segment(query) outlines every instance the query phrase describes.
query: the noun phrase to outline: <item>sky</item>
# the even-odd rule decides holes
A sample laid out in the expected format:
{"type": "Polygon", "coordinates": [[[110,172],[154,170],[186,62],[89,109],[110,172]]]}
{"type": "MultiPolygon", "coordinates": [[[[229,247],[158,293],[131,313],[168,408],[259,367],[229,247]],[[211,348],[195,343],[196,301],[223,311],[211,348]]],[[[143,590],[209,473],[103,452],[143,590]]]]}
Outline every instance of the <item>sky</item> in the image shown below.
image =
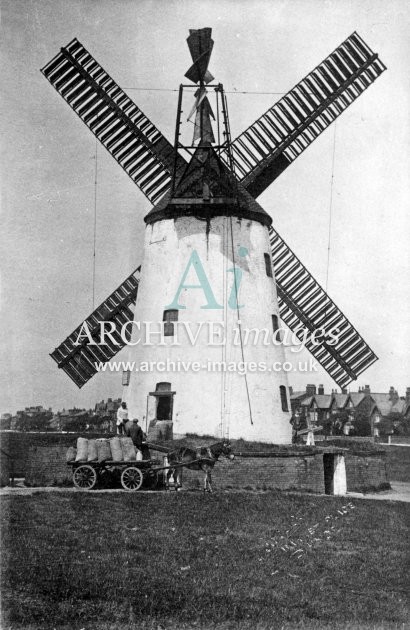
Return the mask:
{"type": "MultiPolygon", "coordinates": [[[[410,254],[409,81],[410,43],[408,39],[410,7],[405,0],[201,0],[2,0],[1,5],[3,99],[1,173],[0,412],[12,412],[29,405],[58,408],[93,406],[98,399],[121,396],[121,375],[98,374],[80,391],[48,355],[91,312],[93,301],[93,256],[95,192],[97,197],[95,303],[100,304],[141,262],[145,214],[151,209],[149,202],[101,145],[96,149],[95,138],[38,70],[76,36],[169,140],[173,140],[178,88],[191,61],[185,40],[191,28],[212,27],[215,44],[209,68],[227,90],[232,136],[236,136],[299,81],[348,36],[356,30],[387,66],[387,71],[258,198],[282,236],[322,286],[326,283],[330,219],[330,239],[328,292],[380,358],[350,388],[370,384],[374,391],[386,391],[393,384],[402,396],[410,381],[410,254]],[[333,152],[333,193],[330,205],[333,152]],[[97,153],[97,188],[94,180],[97,153]]],[[[323,383],[328,392],[336,385],[321,368],[317,374],[292,374],[293,389],[304,389],[308,382],[323,383]]],[[[117,358],[127,358],[124,349],[117,358]]]]}

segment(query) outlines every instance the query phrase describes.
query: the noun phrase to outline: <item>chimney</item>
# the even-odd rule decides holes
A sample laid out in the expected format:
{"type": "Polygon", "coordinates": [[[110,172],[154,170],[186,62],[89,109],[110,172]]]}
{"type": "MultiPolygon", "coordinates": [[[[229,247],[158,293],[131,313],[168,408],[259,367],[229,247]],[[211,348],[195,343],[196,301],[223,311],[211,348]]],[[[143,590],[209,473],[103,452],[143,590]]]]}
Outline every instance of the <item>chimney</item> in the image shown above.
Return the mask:
{"type": "Polygon", "coordinates": [[[407,387],[406,390],[406,401],[410,401],[410,387],[407,387]]]}
{"type": "Polygon", "coordinates": [[[289,386],[289,395],[291,396],[293,393],[293,387],[291,386],[289,386]]]}
{"type": "Polygon", "coordinates": [[[393,386],[391,386],[389,392],[389,400],[394,403],[397,402],[398,398],[399,398],[398,395],[397,391],[395,390],[393,386]]]}
{"type": "Polygon", "coordinates": [[[370,394],[371,393],[370,388],[370,386],[369,385],[365,385],[362,391],[366,394],[370,394]]]}
{"type": "Polygon", "coordinates": [[[342,388],[341,391],[341,393],[346,395],[348,393],[347,388],[342,388]]]}
{"type": "Polygon", "coordinates": [[[313,384],[308,384],[306,387],[306,394],[309,396],[314,396],[316,393],[316,386],[313,384]]]}
{"type": "Polygon", "coordinates": [[[318,394],[320,395],[324,395],[324,387],[323,385],[319,385],[318,388],[318,394]]]}

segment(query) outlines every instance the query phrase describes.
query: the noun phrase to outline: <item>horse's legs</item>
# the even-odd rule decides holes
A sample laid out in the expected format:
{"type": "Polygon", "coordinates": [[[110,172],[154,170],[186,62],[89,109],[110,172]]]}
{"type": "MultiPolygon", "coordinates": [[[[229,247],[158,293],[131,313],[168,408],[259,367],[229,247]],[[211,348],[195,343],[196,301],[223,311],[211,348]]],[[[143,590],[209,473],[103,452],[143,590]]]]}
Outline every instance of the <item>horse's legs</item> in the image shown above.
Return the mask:
{"type": "Polygon", "coordinates": [[[204,492],[212,492],[211,483],[210,484],[211,478],[210,472],[209,468],[204,468],[205,477],[204,478],[204,492]]]}
{"type": "Polygon", "coordinates": [[[177,467],[175,470],[174,474],[175,490],[178,491],[181,487],[182,489],[182,474],[183,470],[182,467],[177,467]]]}
{"type": "Polygon", "coordinates": [[[208,473],[207,469],[204,469],[203,467],[204,477],[204,485],[203,492],[205,493],[207,490],[207,485],[208,473]]]}
{"type": "Polygon", "coordinates": [[[166,485],[166,490],[169,490],[170,478],[170,477],[172,473],[172,469],[170,468],[169,467],[166,473],[166,480],[165,487],[166,485]]]}
{"type": "Polygon", "coordinates": [[[210,493],[214,492],[212,490],[212,478],[210,470],[208,473],[208,485],[209,491],[210,493]]]}

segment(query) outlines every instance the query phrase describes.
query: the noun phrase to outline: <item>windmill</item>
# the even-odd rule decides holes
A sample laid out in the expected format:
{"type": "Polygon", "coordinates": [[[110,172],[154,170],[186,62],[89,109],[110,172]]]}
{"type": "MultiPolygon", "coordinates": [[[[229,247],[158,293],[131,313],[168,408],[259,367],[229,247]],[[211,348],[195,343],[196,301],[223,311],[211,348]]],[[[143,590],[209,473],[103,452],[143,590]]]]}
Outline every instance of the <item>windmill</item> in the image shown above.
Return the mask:
{"type": "MultiPolygon", "coordinates": [[[[214,84],[208,68],[213,45],[210,28],[191,30],[187,40],[193,63],[185,76],[191,84],[180,84],[174,145],[173,146],[75,38],[42,69],[43,74],[155,207],[147,214],[142,272],[140,266],[83,322],[50,355],[80,388],[97,372],[96,363],[110,361],[128,341],[132,359],[156,361],[201,359],[264,362],[285,361],[282,345],[244,344],[245,330],[250,328],[278,330],[281,320],[301,339],[303,328],[311,332],[323,328],[321,341],[309,339],[305,346],[342,389],[378,359],[372,350],[273,227],[272,220],[255,200],[386,68],[356,31],[341,43],[331,54],[232,142],[226,98],[222,84],[214,84]],[[197,323],[204,319],[237,337],[219,346],[203,339],[193,344],[190,337],[175,345],[177,325],[188,318],[197,323]],[[192,144],[181,143],[181,121],[184,90],[191,95],[194,86],[194,104],[190,116],[194,131],[192,144]],[[143,347],[137,323],[163,321],[163,342],[143,347]],[[99,338],[101,321],[110,322],[112,332],[101,346],[99,338]],[[338,329],[337,344],[331,343],[330,330],[338,329]],[[89,334],[77,345],[85,323],[89,334]],[[212,130],[216,113],[217,141],[212,130]],[[215,113],[210,102],[210,95],[216,100],[215,113]],[[122,326],[126,329],[125,339],[119,334],[122,326]]],[[[133,415],[150,420],[173,420],[176,433],[222,434],[281,443],[290,441],[288,385],[285,371],[248,374],[213,373],[209,371],[177,371],[168,363],[164,373],[126,371],[123,376],[124,394],[133,415]]]]}

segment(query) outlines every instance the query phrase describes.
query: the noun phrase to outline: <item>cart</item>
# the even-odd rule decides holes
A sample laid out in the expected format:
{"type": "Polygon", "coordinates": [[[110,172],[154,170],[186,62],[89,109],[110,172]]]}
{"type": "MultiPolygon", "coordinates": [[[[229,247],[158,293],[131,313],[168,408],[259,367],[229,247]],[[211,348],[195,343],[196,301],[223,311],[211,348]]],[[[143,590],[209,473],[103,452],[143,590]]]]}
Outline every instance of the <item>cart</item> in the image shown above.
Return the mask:
{"type": "Polygon", "coordinates": [[[126,491],[138,491],[143,485],[151,490],[157,487],[160,477],[160,472],[164,469],[155,467],[160,463],[159,460],[151,459],[149,460],[133,461],[116,461],[108,460],[101,462],[86,462],[78,461],[66,462],[72,469],[72,475],[74,486],[81,490],[92,490],[96,486],[98,482],[102,483],[113,480],[115,477],[119,477],[121,485],[126,491]]]}
{"type": "Polygon", "coordinates": [[[210,462],[214,461],[202,457],[187,463],[174,463],[169,466],[168,457],[169,449],[162,446],[147,444],[151,448],[160,452],[167,453],[163,458],[162,466],[159,459],[151,459],[136,461],[121,461],[105,460],[101,462],[77,461],[71,461],[66,464],[72,468],[72,477],[75,488],[86,491],[91,490],[99,483],[103,487],[115,480],[119,481],[124,489],[128,491],[137,491],[143,487],[154,490],[161,481],[166,491],[173,487],[178,491],[181,486],[174,477],[172,482],[169,477],[168,471],[188,467],[201,462],[210,462]]]}

